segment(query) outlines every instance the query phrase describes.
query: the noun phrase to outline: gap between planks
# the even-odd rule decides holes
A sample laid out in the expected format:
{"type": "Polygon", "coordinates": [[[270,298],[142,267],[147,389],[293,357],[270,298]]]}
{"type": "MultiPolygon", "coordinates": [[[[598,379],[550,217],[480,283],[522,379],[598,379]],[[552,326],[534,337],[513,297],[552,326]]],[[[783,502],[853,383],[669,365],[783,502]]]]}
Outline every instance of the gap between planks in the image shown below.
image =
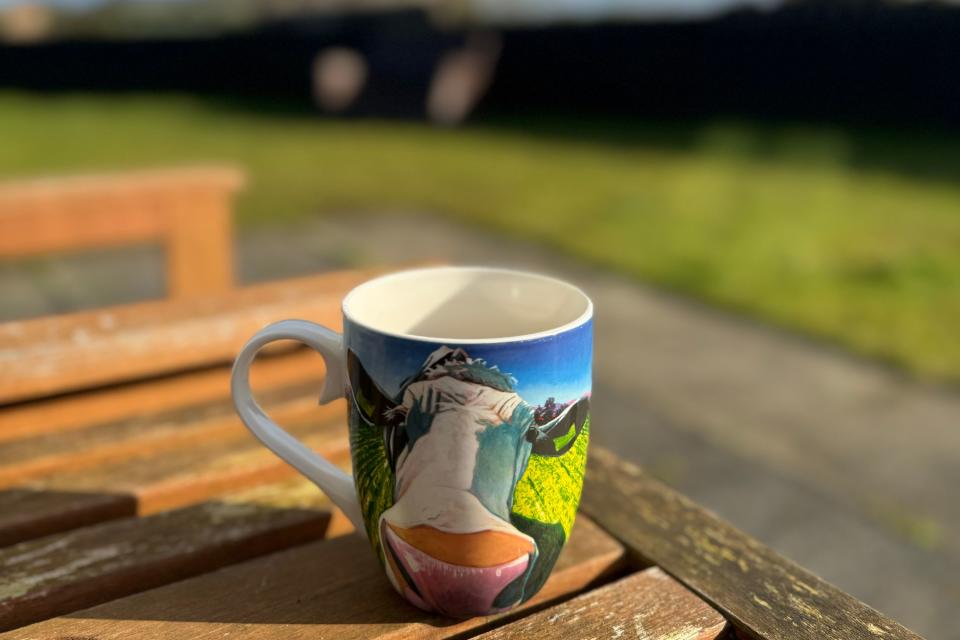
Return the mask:
{"type": "MultiPolygon", "coordinates": [[[[82,392],[0,408],[0,444],[14,440],[81,429],[133,417],[171,414],[188,407],[226,400],[230,397],[230,368],[225,365],[206,369],[184,372],[164,377],[132,382],[107,388],[82,392]]],[[[300,348],[285,354],[268,357],[259,356],[251,370],[251,387],[259,394],[303,382],[315,381],[319,391],[325,370],[321,356],[306,348],[300,348]]]]}
{"type": "MultiPolygon", "coordinates": [[[[92,522],[98,513],[105,518],[139,513],[143,515],[195,503],[219,495],[289,478],[297,474],[294,470],[251,437],[246,436],[234,441],[224,442],[212,441],[173,453],[169,452],[152,453],[87,469],[57,472],[36,480],[28,485],[0,491],[0,505],[16,506],[17,510],[0,512],[0,539],[8,544],[30,537],[61,531],[92,522]]],[[[346,461],[349,456],[349,444],[343,418],[343,407],[340,401],[323,407],[313,407],[311,411],[285,424],[291,434],[303,440],[305,444],[337,463],[346,461]]]]}
{"type": "MultiPolygon", "coordinates": [[[[249,437],[249,433],[235,414],[231,404],[223,403],[211,406],[193,408],[157,419],[136,418],[65,433],[40,436],[0,444],[0,489],[62,471],[78,470],[147,455],[153,456],[214,441],[223,443],[249,437]]],[[[273,401],[263,404],[279,423],[295,422],[311,416],[321,419],[331,418],[332,407],[317,407],[315,392],[318,386],[312,382],[304,386],[273,394],[273,401]]]]}
{"type": "Polygon", "coordinates": [[[569,638],[631,638],[637,640],[717,640],[727,631],[727,621],[706,603],[658,568],[652,567],[578,596],[566,602],[545,609],[477,637],[483,640],[508,640],[514,638],[536,638],[540,640],[565,640],[569,638]]]}
{"type": "Polygon", "coordinates": [[[750,638],[805,640],[875,640],[886,638],[902,640],[922,640],[919,636],[844,592],[793,563],[680,494],[645,474],[641,469],[599,446],[592,446],[590,453],[581,509],[624,544],[633,558],[661,568],[716,608],[742,632],[750,638]]]}
{"type": "Polygon", "coordinates": [[[6,580],[0,587],[0,629],[18,626],[210,570],[320,538],[344,535],[354,531],[351,523],[314,484],[299,475],[287,480],[226,494],[208,502],[143,518],[101,523],[87,528],[37,539],[0,550],[0,573],[6,580]]]}
{"type": "MultiPolygon", "coordinates": [[[[354,535],[313,543],[50,620],[12,632],[7,638],[52,640],[65,635],[111,640],[133,637],[144,640],[176,637],[182,640],[198,639],[229,634],[233,638],[281,639],[285,640],[335,638],[339,640],[382,637],[399,638],[451,638],[495,623],[501,616],[455,621],[427,614],[406,603],[393,591],[365,539],[354,535]]],[[[623,570],[624,548],[585,517],[579,517],[570,538],[542,592],[523,607],[525,611],[574,594],[623,570]]]]}
{"type": "Polygon", "coordinates": [[[274,509],[255,504],[209,502],[140,519],[128,518],[22,543],[0,550],[0,572],[4,577],[0,590],[0,630],[5,630],[147,589],[322,537],[329,521],[329,513],[294,509],[274,509]]]}

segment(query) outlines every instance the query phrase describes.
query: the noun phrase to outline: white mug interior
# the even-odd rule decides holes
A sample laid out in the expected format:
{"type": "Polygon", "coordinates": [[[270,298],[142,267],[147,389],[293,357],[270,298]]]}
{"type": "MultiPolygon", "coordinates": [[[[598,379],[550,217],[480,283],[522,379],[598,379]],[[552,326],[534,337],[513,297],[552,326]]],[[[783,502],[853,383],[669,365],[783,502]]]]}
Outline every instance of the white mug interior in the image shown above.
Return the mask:
{"type": "Polygon", "coordinates": [[[352,290],[343,301],[343,314],[351,322],[379,333],[435,342],[468,343],[519,341],[542,338],[574,328],[590,320],[593,310],[592,302],[582,290],[561,280],[527,272],[480,267],[435,267],[398,272],[373,279],[352,290]]]}

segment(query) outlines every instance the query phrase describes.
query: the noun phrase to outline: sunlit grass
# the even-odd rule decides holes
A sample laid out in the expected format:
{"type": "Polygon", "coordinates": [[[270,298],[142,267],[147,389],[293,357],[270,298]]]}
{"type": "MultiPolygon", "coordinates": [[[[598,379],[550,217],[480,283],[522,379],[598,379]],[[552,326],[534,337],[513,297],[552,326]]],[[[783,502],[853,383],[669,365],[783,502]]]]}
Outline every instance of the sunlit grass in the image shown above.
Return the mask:
{"type": "Polygon", "coordinates": [[[265,113],[187,98],[73,96],[53,98],[0,93],[0,177],[211,161],[235,162],[249,168],[253,182],[240,201],[241,221],[250,224],[342,209],[423,209],[551,244],[564,252],[803,332],[835,340],[856,351],[898,363],[920,374],[958,381],[960,374],[960,147],[957,137],[928,137],[919,141],[893,134],[852,135],[830,128],[710,123],[694,125],[618,124],[563,121],[502,122],[445,131],[414,123],[324,121],[302,113],[265,113]]]}

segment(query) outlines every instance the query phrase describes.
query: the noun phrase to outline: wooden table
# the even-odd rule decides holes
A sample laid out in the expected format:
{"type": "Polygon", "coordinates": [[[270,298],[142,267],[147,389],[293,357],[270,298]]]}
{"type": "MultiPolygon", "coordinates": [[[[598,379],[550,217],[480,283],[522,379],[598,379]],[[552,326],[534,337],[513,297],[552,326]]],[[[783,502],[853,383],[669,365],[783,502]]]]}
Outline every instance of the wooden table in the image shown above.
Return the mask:
{"type": "MultiPolygon", "coordinates": [[[[252,439],[235,416],[228,398],[229,362],[246,338],[269,320],[299,316],[338,326],[341,295],[371,273],[341,272],[193,299],[171,300],[0,325],[0,628],[8,638],[106,640],[116,638],[526,638],[717,638],[886,639],[919,637],[781,557],[606,450],[592,447],[581,512],[568,544],[542,592],[516,612],[456,622],[419,612],[394,595],[371,551],[319,491],[252,439]]],[[[316,406],[316,398],[324,373],[319,355],[283,344],[254,366],[253,385],[271,414],[311,446],[346,466],[349,460],[343,405],[316,406]]]]}

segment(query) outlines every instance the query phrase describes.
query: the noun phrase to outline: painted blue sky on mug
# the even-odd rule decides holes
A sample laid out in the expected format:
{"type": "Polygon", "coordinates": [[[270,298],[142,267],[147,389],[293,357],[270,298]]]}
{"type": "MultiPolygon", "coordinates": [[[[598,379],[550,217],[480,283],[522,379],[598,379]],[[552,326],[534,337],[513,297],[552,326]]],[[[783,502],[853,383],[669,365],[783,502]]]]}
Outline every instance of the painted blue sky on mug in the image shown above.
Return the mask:
{"type": "Polygon", "coordinates": [[[592,356],[592,320],[581,326],[549,338],[535,341],[497,344],[475,344],[437,343],[408,340],[374,333],[354,325],[348,327],[347,343],[356,353],[365,367],[387,394],[396,396],[403,379],[417,371],[431,353],[441,346],[464,349],[471,357],[484,359],[488,365],[493,365],[516,378],[516,391],[530,405],[542,405],[550,396],[561,402],[577,399],[590,392],[592,356]]]}

